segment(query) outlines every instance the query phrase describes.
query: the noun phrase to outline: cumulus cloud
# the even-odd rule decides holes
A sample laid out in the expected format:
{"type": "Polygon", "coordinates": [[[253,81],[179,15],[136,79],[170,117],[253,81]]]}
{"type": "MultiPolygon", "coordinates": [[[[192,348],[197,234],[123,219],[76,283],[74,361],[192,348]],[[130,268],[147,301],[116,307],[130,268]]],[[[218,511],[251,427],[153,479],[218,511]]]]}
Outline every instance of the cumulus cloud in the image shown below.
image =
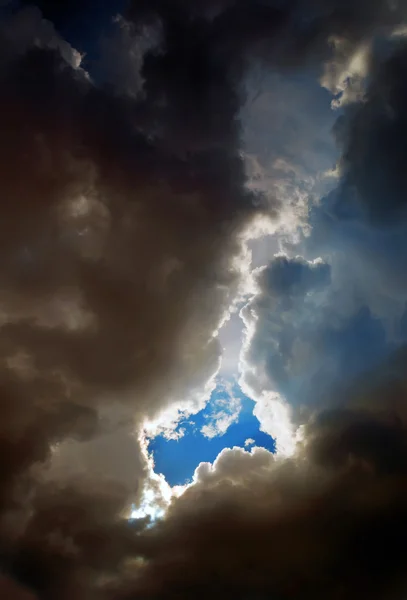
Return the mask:
{"type": "Polygon", "coordinates": [[[353,289],[352,268],[347,271],[343,261],[332,258],[335,269],[319,258],[313,261],[277,255],[268,266],[257,270],[255,274],[259,290],[241,312],[247,331],[241,357],[241,385],[257,401],[255,412],[263,430],[277,438],[277,446],[292,448],[296,438],[294,422],[297,426],[305,422],[314,411],[347,397],[355,380],[382,363],[405,338],[398,319],[394,321],[384,314],[378,315],[370,305],[369,294],[361,295],[353,289]]]}
{"type": "Polygon", "coordinates": [[[332,42],[335,46],[336,52],[334,59],[325,65],[325,71],[321,79],[321,84],[333,93],[336,97],[330,105],[334,108],[338,108],[352,102],[362,101],[365,93],[365,83],[366,77],[369,71],[369,65],[371,54],[371,48],[369,42],[363,44],[350,53],[347,47],[348,43],[346,39],[339,39],[332,42]],[[340,60],[341,54],[343,58],[340,60]]]}
{"type": "MultiPolygon", "coordinates": [[[[384,32],[403,21],[404,3],[313,1],[288,2],[224,0],[205,2],[145,0],[130,3],[114,37],[101,50],[105,77],[92,77],[91,66],[58,32],[91,9],[90,4],[38,2],[43,14],[34,9],[19,10],[13,3],[3,10],[0,31],[0,133],[0,190],[3,200],[0,227],[0,397],[0,555],[9,597],[67,598],[200,597],[208,594],[258,597],[380,597],[404,589],[402,540],[406,537],[403,422],[364,405],[353,410],[352,386],[341,386],[351,405],[305,424],[295,456],[285,460],[259,448],[225,450],[213,464],[199,465],[192,484],[175,495],[154,471],[139,426],[205,385],[219,368],[220,350],[216,334],[240,288],[246,231],[255,220],[279,216],[282,198],[254,193],[246,179],[239,114],[244,98],[242,82],[254,63],[280,71],[305,66],[319,71],[336,54],[329,39],[346,36],[349,58],[374,31],[384,32]],[[168,506],[167,517],[154,525],[148,517],[128,520],[130,503],[136,499],[147,515],[168,506]],[[109,58],[124,56],[123,70],[109,71],[109,58]],[[384,444],[390,443],[394,460],[390,467],[384,444]]],[[[259,289],[243,312],[250,334],[244,351],[245,379],[257,399],[274,393],[297,410],[302,402],[315,409],[345,374],[350,380],[381,364],[394,347],[383,324],[367,302],[341,305],[333,261],[279,256],[254,275],[259,289]]],[[[384,95],[374,92],[356,112],[356,140],[338,123],[338,141],[346,139],[339,191],[347,180],[355,186],[369,215],[377,205],[364,178],[365,163],[393,137],[384,130],[402,110],[401,52],[377,71],[378,90],[388,92],[385,115],[380,111],[378,144],[363,142],[384,95]]],[[[382,195],[385,181],[401,163],[402,148],[397,148],[376,177],[375,193],[382,195]]],[[[383,389],[404,398],[404,375],[390,370],[383,389]]],[[[402,206],[400,173],[389,191],[397,196],[390,208],[402,206]]],[[[258,403],[258,415],[266,428],[272,405],[258,403]]]]}
{"type": "Polygon", "coordinates": [[[356,598],[364,593],[374,598],[403,597],[406,585],[403,566],[405,558],[402,541],[406,525],[405,500],[405,428],[390,415],[351,410],[324,416],[307,432],[308,442],[303,452],[292,459],[278,460],[265,450],[255,449],[250,453],[238,448],[223,451],[213,465],[201,465],[196,473],[195,482],[174,504],[166,519],[151,536],[155,551],[137,580],[129,581],[121,598],[131,598],[133,593],[161,599],[176,593],[181,597],[219,592],[229,597],[313,597],[342,596],[356,598]]]}

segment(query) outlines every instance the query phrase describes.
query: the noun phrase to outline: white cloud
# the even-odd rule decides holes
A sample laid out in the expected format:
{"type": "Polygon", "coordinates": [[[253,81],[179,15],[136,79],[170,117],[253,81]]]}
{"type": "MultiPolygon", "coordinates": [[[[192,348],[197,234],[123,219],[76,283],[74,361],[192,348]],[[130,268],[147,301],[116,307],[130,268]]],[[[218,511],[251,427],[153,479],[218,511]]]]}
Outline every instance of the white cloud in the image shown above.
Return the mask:
{"type": "Polygon", "coordinates": [[[194,473],[193,482],[189,487],[199,484],[215,484],[229,480],[236,484],[242,484],[255,473],[268,472],[275,464],[275,456],[267,450],[259,447],[255,447],[249,450],[238,447],[223,449],[213,463],[205,462],[200,463],[194,473]]]}
{"type": "Polygon", "coordinates": [[[238,421],[241,408],[241,402],[240,398],[234,397],[230,386],[224,385],[225,390],[227,394],[226,398],[215,398],[213,402],[210,403],[211,410],[210,414],[206,416],[207,424],[201,428],[201,433],[208,438],[224,435],[232,424],[238,421]]]}
{"type": "Polygon", "coordinates": [[[139,494],[138,501],[132,505],[130,512],[129,517],[133,519],[139,519],[148,517],[153,521],[164,516],[170,504],[173,497],[180,497],[186,488],[185,486],[176,486],[173,488],[169,485],[164,476],[155,472],[153,456],[148,451],[148,440],[142,430],[138,438],[140,446],[140,451],[145,467],[145,476],[142,482],[142,488],[139,494]]]}
{"type": "Polygon", "coordinates": [[[292,456],[295,452],[297,440],[296,429],[291,420],[291,413],[289,405],[276,393],[265,393],[257,399],[253,413],[259,421],[261,430],[268,434],[276,440],[276,450],[278,454],[285,456],[292,456]]]}
{"type": "Polygon", "coordinates": [[[362,43],[359,47],[355,48],[350,42],[343,38],[333,38],[332,43],[335,53],[334,58],[325,64],[324,73],[320,81],[322,86],[331,92],[336,97],[331,104],[332,108],[339,108],[347,104],[362,101],[365,93],[365,80],[369,70],[369,61],[371,53],[371,43],[362,43]]]}

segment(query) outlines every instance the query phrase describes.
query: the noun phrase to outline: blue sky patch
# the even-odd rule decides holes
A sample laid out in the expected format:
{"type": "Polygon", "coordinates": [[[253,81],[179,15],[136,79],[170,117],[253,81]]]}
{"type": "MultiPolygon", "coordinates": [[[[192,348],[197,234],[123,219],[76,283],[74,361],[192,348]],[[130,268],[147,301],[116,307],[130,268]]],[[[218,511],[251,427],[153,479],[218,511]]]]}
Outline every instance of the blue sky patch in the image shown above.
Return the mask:
{"type": "Polygon", "coordinates": [[[226,386],[220,384],[214,391],[205,409],[194,415],[183,420],[178,424],[177,431],[184,430],[184,435],[178,440],[167,440],[164,436],[160,435],[152,439],[149,444],[149,450],[152,454],[155,462],[155,472],[163,474],[170,485],[182,485],[190,481],[196,468],[200,462],[213,462],[223,449],[236,446],[249,448],[255,445],[275,452],[275,442],[271,436],[259,430],[259,421],[253,414],[255,402],[243,394],[238,385],[226,386]],[[225,431],[225,428],[229,417],[230,423],[225,431]],[[226,410],[229,405],[231,410],[226,410]],[[215,431],[220,432],[214,435],[215,431]]]}

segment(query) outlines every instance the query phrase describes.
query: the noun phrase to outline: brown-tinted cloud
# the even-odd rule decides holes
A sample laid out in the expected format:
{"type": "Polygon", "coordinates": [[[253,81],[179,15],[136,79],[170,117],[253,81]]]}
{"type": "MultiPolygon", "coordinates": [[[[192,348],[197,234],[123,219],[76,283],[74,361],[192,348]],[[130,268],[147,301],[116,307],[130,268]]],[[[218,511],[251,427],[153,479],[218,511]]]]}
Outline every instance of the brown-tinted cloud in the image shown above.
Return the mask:
{"type": "Polygon", "coordinates": [[[2,597],[6,598],[10,600],[35,600],[35,596],[27,590],[20,586],[16,584],[11,580],[7,578],[3,577],[0,580],[0,592],[2,597]]]}
{"type": "MultiPolygon", "coordinates": [[[[99,544],[112,544],[118,515],[143,479],[146,469],[137,439],[131,436],[134,422],[163,408],[172,398],[180,398],[216,371],[220,352],[212,334],[236,292],[240,271],[231,262],[241,251],[241,234],[257,212],[254,194],[245,190],[242,160],[239,156],[238,92],[229,80],[219,81],[212,100],[222,108],[218,123],[187,155],[177,146],[189,124],[179,125],[179,135],[170,140],[166,132],[175,116],[157,111],[153,124],[144,118],[148,102],[97,87],[80,67],[74,50],[62,42],[50,23],[44,23],[36,10],[6,16],[1,26],[2,66],[0,187],[2,196],[0,297],[2,329],[0,356],[2,418],[0,431],[1,463],[0,491],[1,495],[0,540],[8,571],[41,593],[56,594],[56,581],[61,595],[85,568],[84,553],[103,566],[95,554],[99,544]],[[115,486],[120,488],[120,502],[103,508],[103,499],[91,485],[81,496],[72,487],[75,476],[84,475],[107,486],[106,479],[114,480],[106,495],[109,499],[115,486]],[[76,526],[75,510],[84,516],[79,526],[78,550],[65,550],[76,526]],[[62,515],[68,510],[66,531],[51,517],[52,509],[62,515]],[[47,537],[63,536],[61,556],[47,537]],[[51,472],[43,474],[38,466],[51,460],[51,472]],[[58,448],[54,461],[51,457],[51,447],[58,448]],[[95,515],[95,504],[101,507],[99,517],[95,515]],[[213,140],[215,130],[222,143],[213,140]],[[14,559],[14,544],[20,549],[14,559]],[[45,510],[39,506],[45,496],[45,510]],[[164,126],[162,135],[155,125],[164,126]]],[[[185,90],[179,89],[170,102],[182,102],[185,90]]],[[[192,111],[199,122],[198,109],[192,111]]]]}
{"type": "MultiPolygon", "coordinates": [[[[22,469],[46,457],[48,445],[68,436],[93,436],[100,406],[125,397],[134,416],[152,414],[170,398],[181,396],[216,371],[220,352],[211,335],[236,292],[239,273],[230,260],[241,252],[240,235],[256,212],[253,194],[245,190],[243,169],[238,146],[239,127],[234,115],[239,105],[237,92],[227,80],[214,90],[214,101],[223,108],[217,131],[223,142],[215,149],[212,132],[188,157],[179,153],[177,136],[171,141],[143,119],[144,103],[96,87],[81,69],[75,68],[61,55],[59,37],[33,10],[10,17],[1,27],[5,61],[0,75],[4,92],[1,103],[2,146],[0,176],[3,204],[1,231],[1,283],[2,331],[1,354],[4,394],[10,417],[4,425],[5,455],[14,435],[22,447],[17,456],[22,469]]],[[[170,127],[172,116],[157,112],[157,122],[170,127]]],[[[184,98],[181,88],[171,102],[184,98]]]]}
{"type": "MultiPolygon", "coordinates": [[[[260,448],[249,453],[240,448],[223,451],[213,465],[201,465],[195,475],[195,483],[173,505],[165,522],[149,533],[154,548],[145,565],[117,598],[163,598],[219,595],[229,598],[359,598],[362,594],[375,599],[404,598],[407,584],[404,568],[406,557],[403,541],[407,528],[407,438],[403,415],[387,405],[394,385],[383,372],[381,404],[373,410],[365,402],[371,398],[372,390],[364,384],[365,399],[360,396],[362,385],[353,399],[361,408],[340,408],[323,413],[306,427],[303,448],[292,459],[279,459],[260,448]]],[[[406,393],[399,397],[405,407],[406,393]]]]}
{"type": "Polygon", "coordinates": [[[10,553],[8,548],[3,554],[7,568],[19,581],[36,590],[42,598],[65,597],[57,594],[82,593],[110,599],[206,597],[210,594],[241,598],[357,598],[363,593],[374,599],[403,598],[406,588],[404,565],[406,557],[404,541],[407,525],[407,447],[403,408],[406,398],[400,391],[397,396],[402,408],[395,408],[394,389],[403,378],[394,376],[395,363],[399,368],[401,358],[396,356],[391,369],[385,364],[380,376],[376,370],[374,390],[381,389],[379,406],[367,384],[356,386],[352,406],[327,412],[308,425],[303,448],[292,459],[279,459],[260,447],[248,452],[240,448],[223,451],[213,465],[201,464],[195,475],[194,484],[171,506],[166,520],[145,531],[142,523],[130,524],[118,518],[125,496],[120,488],[96,486],[74,490],[45,488],[34,501],[35,513],[10,553]]]}
{"type": "MultiPolygon", "coordinates": [[[[386,3],[318,3],[223,2],[199,3],[151,1],[134,3],[126,15],[135,39],[145,24],[158,36],[151,52],[147,49],[140,75],[143,86],[139,96],[126,93],[126,86],[100,86],[79,65],[79,56],[35,10],[6,16],[1,26],[0,193],[3,200],[0,227],[0,451],[0,552],[4,571],[43,600],[61,598],[182,597],[212,593],[237,596],[316,597],[352,597],[366,589],[379,594],[397,579],[404,554],[395,552],[404,530],[404,464],[401,460],[395,474],[376,468],[377,454],[360,450],[349,433],[352,451],[368,469],[335,474],[340,459],[316,466],[310,449],[301,461],[274,465],[268,453],[221,455],[212,478],[207,473],[176,503],[164,524],[145,530],[143,522],[128,523],[123,512],[145,469],[139,456],[134,459],[134,483],[127,471],[113,472],[128,450],[112,452],[100,478],[108,443],[132,448],[132,421],[151,415],[216,372],[220,351],[212,335],[236,293],[240,272],[233,260],[240,254],[243,231],[260,212],[277,213],[278,203],[265,203],[245,187],[238,114],[242,101],[240,84],[251,59],[277,67],[299,65],[304,60],[322,61],[330,56],[329,35],[346,35],[355,43],[377,26],[397,22],[401,14],[386,3]],[[52,449],[57,446],[71,465],[82,452],[85,477],[52,478],[52,449]],[[386,556],[372,552],[374,539],[391,544],[386,556]],[[101,433],[95,448],[89,449],[89,441],[101,433]]],[[[332,456],[347,454],[341,447],[332,456]]],[[[405,449],[394,443],[394,453],[405,449]]]]}

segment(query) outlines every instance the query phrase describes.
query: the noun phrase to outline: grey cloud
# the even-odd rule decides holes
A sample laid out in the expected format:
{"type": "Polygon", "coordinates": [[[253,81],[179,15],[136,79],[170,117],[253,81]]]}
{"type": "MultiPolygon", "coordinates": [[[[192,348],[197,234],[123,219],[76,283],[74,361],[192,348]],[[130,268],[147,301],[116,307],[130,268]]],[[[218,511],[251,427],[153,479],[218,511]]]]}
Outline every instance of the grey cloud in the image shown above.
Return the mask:
{"type": "Polygon", "coordinates": [[[2,595],[10,600],[35,600],[35,596],[27,590],[17,584],[8,578],[2,577],[0,581],[0,591],[2,595]]]}
{"type": "Polygon", "coordinates": [[[376,599],[392,597],[401,599],[406,589],[404,570],[405,552],[401,542],[406,530],[406,464],[405,429],[387,413],[384,405],[382,414],[351,409],[323,415],[309,428],[305,450],[292,459],[278,460],[265,451],[256,449],[250,454],[241,449],[224,450],[212,467],[201,465],[194,484],[175,502],[166,520],[151,532],[151,554],[138,578],[124,582],[118,598],[148,597],[155,598],[204,596],[220,592],[227,597],[317,598],[340,597],[358,598],[362,593],[376,599]]]}
{"type": "Polygon", "coordinates": [[[339,211],[347,206],[352,212],[352,205],[361,210],[378,225],[385,224],[392,220],[405,217],[405,160],[404,133],[405,123],[404,106],[407,93],[405,87],[406,49],[404,41],[394,43],[396,49],[384,62],[378,58],[373,64],[365,102],[351,106],[339,120],[336,126],[336,133],[342,154],[340,163],[342,179],[337,202],[339,211]]]}
{"type": "MultiPolygon", "coordinates": [[[[407,524],[406,504],[405,351],[402,330],[404,282],[401,265],[404,257],[403,222],[398,222],[398,231],[377,236],[352,208],[353,196],[349,196],[342,212],[328,215],[334,224],[318,232],[318,209],[312,222],[317,236],[325,234],[323,247],[310,238],[314,257],[324,250],[329,256],[322,269],[311,273],[311,264],[294,258],[276,259],[259,275],[259,292],[242,312],[251,333],[243,358],[251,369],[251,383],[256,393],[276,389],[292,402],[302,402],[321,413],[308,421],[309,414],[299,416],[306,425],[302,447],[291,460],[276,459],[264,452],[249,454],[238,448],[222,453],[214,465],[199,465],[194,484],[173,505],[166,520],[151,532],[152,549],[141,576],[124,583],[119,598],[129,599],[139,596],[157,598],[219,595],[236,598],[388,598],[403,599],[406,593],[404,538],[407,524]],[[365,258],[371,258],[371,273],[378,259],[377,290],[394,298],[402,310],[386,313],[387,301],[374,302],[375,284],[366,280],[359,284],[365,258]],[[386,281],[392,281],[392,289],[386,290],[386,281]]],[[[343,172],[345,181],[353,169],[362,202],[383,202],[382,211],[393,219],[403,211],[397,198],[386,205],[385,185],[376,186],[377,198],[370,198],[364,187],[364,154],[355,151],[343,172]]],[[[368,7],[364,2],[352,5],[344,3],[341,18],[354,9],[360,17],[368,7]]],[[[385,161],[384,171],[376,173],[379,183],[392,174],[385,161]]],[[[372,145],[365,151],[385,153],[385,147],[372,145]]],[[[365,145],[362,129],[357,130],[362,137],[351,143],[365,145]]],[[[363,112],[365,105],[348,109],[363,112]]],[[[375,163],[380,170],[379,154],[375,163]]]]}
{"type": "MultiPolygon", "coordinates": [[[[78,584],[85,553],[102,575],[109,552],[95,554],[100,540],[109,540],[109,523],[130,535],[118,512],[138,494],[147,469],[137,440],[130,433],[145,416],[152,416],[172,400],[182,398],[213,375],[219,365],[219,347],[212,334],[235,295],[241,274],[231,261],[241,252],[241,234],[257,212],[253,194],[244,188],[244,170],[239,154],[238,124],[234,122],[237,97],[227,81],[213,91],[222,109],[222,126],[216,129],[224,144],[216,149],[211,131],[188,156],[180,156],[178,138],[157,138],[151,118],[170,130],[175,124],[176,114],[150,111],[150,99],[140,102],[98,86],[62,55],[58,35],[32,11],[20,46],[12,31],[20,27],[19,14],[5,18],[1,32],[1,45],[9,51],[2,72],[0,189],[4,199],[0,249],[2,330],[0,354],[3,404],[0,440],[2,451],[0,543],[5,552],[9,571],[46,597],[65,594],[65,590],[91,587],[90,579],[78,584]],[[120,491],[120,501],[105,509],[95,483],[79,494],[75,478],[89,474],[120,491]],[[70,528],[83,503],[102,511],[97,517],[86,511],[76,539],[70,528]],[[68,510],[67,529],[61,532],[49,508],[39,510],[42,500],[62,513],[68,510]],[[62,537],[62,555],[51,558],[54,549],[47,536],[62,537]],[[15,535],[28,525],[19,547],[15,535]],[[111,417],[104,423],[106,408],[111,406],[111,417]],[[127,426],[117,422],[124,412],[127,426]],[[128,406],[115,412],[114,403],[128,406]],[[71,541],[78,550],[64,549],[71,541]]],[[[177,90],[171,102],[185,99],[184,89],[177,90]]],[[[189,130],[179,122],[180,139],[189,130]]],[[[119,572],[118,562],[112,559],[112,571],[119,572]]],[[[171,88],[171,81],[162,81],[163,90],[171,88]]],[[[127,554],[121,541],[116,552],[127,554]]],[[[193,118],[200,120],[198,109],[193,118]]]]}
{"type": "Polygon", "coordinates": [[[277,256],[269,265],[258,273],[259,292],[241,312],[248,329],[248,339],[242,355],[242,375],[245,382],[258,398],[264,391],[277,392],[295,408],[304,407],[308,410],[322,405],[339,388],[345,392],[346,387],[355,377],[379,363],[394,348],[383,323],[370,310],[368,306],[355,304],[350,310],[342,305],[342,295],[330,278],[330,266],[322,261],[310,263],[302,259],[277,256]]]}
{"type": "Polygon", "coordinates": [[[330,281],[330,266],[321,260],[310,264],[301,257],[290,259],[286,256],[277,256],[267,267],[259,271],[257,278],[259,286],[263,293],[279,298],[294,296],[303,296],[312,290],[323,289],[330,281]]]}
{"type": "MultiPolygon", "coordinates": [[[[349,498],[326,466],[312,467],[310,475],[293,461],[282,464],[273,477],[273,457],[263,452],[223,454],[215,468],[222,480],[199,473],[200,480],[178,502],[165,522],[145,530],[146,521],[129,523],[123,512],[129,501],[130,464],[114,474],[132,424],[128,422],[105,471],[106,478],[95,481],[107,447],[121,430],[104,430],[103,411],[122,401],[136,421],[155,413],[207,379],[218,368],[219,348],[212,335],[237,291],[240,273],[232,261],[241,252],[242,234],[258,214],[276,214],[281,206],[271,197],[271,206],[248,190],[241,151],[241,129],[238,117],[242,101],[241,80],[252,59],[277,68],[313,63],[317,67],[330,56],[329,35],[347,35],[354,44],[378,26],[400,20],[400,10],[392,11],[387,3],[312,3],[312,18],[307,20],[308,3],[214,2],[204,8],[181,1],[171,4],[157,0],[133,3],[124,17],[136,28],[161,22],[161,52],[146,52],[142,60],[143,95],[139,97],[96,84],[66,54],[57,31],[67,15],[73,19],[82,6],[41,2],[45,16],[55,17],[56,29],[34,17],[19,46],[13,36],[16,20],[8,15],[0,32],[5,58],[1,67],[0,132],[0,193],[5,200],[0,225],[0,303],[1,311],[0,366],[2,399],[0,553],[5,572],[44,600],[60,597],[119,598],[133,574],[128,597],[197,596],[215,592],[289,596],[302,590],[304,597],[326,597],[342,574],[342,590],[359,593],[363,583],[380,598],[386,579],[392,582],[398,577],[396,543],[404,531],[403,487],[391,484],[390,493],[360,526],[360,504],[341,521],[335,490],[349,498]],[[379,539],[387,539],[376,514],[387,524],[393,509],[401,521],[381,570],[370,572],[363,551],[364,526],[379,539]],[[87,476],[93,469],[95,478],[49,476],[63,470],[64,457],[46,479],[43,468],[57,444],[70,467],[79,453],[87,476]],[[359,542],[362,567],[357,576],[345,550],[359,542]],[[278,505],[288,501],[288,512],[269,511],[270,493],[278,505]],[[188,518],[184,515],[191,498],[193,509],[188,518]],[[323,486],[332,479],[332,493],[323,486]]],[[[312,329],[319,285],[329,286],[327,266],[312,268],[300,262],[282,283],[272,277],[271,286],[292,296],[293,308],[272,315],[265,292],[262,306],[252,304],[273,332],[277,361],[265,361],[266,372],[287,389],[296,330],[326,354],[333,350],[339,367],[360,363],[353,330],[369,337],[369,362],[380,358],[385,336],[368,307],[332,329],[325,309],[319,313],[324,335],[315,339],[312,329]]],[[[143,481],[145,466],[138,456],[134,463],[135,480],[143,481]]],[[[381,488],[382,480],[362,479],[371,491],[381,488]]]]}
{"type": "MultiPolygon", "coordinates": [[[[403,100],[402,72],[405,50],[404,41],[392,42],[387,46],[387,56],[383,57],[383,47],[372,62],[365,101],[347,106],[334,129],[341,154],[338,185],[310,211],[310,234],[299,247],[309,259],[325,255],[330,265],[331,281],[324,291],[314,290],[295,304],[292,299],[284,305],[281,292],[278,297],[272,290],[266,293],[266,283],[262,283],[260,292],[243,313],[252,334],[244,359],[249,367],[245,379],[258,395],[264,387],[279,392],[295,405],[332,401],[332,394],[337,399],[355,378],[382,360],[405,341],[404,317],[406,288],[405,271],[405,220],[402,189],[404,151],[402,146],[403,100]],[[254,324],[251,314],[259,321],[254,324]]],[[[285,269],[287,280],[290,271],[285,269]]]]}

